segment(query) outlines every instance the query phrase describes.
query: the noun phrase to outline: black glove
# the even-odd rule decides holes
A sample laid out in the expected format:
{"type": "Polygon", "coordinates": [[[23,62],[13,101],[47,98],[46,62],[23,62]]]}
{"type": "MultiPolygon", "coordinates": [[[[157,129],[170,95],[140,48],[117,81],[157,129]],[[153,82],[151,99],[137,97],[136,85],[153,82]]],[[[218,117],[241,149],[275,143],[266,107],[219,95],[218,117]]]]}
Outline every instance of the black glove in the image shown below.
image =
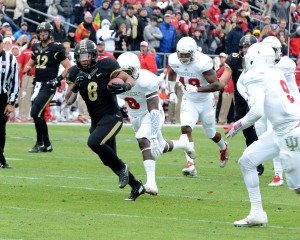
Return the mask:
{"type": "Polygon", "coordinates": [[[127,91],[131,89],[131,85],[128,83],[124,84],[118,83],[112,83],[112,85],[108,85],[109,89],[108,88],[109,93],[114,94],[119,94],[127,91]]]}
{"type": "Polygon", "coordinates": [[[81,72],[77,74],[75,82],[75,85],[79,87],[81,85],[85,78],[85,75],[81,72]]]}
{"type": "Polygon", "coordinates": [[[52,91],[55,90],[56,90],[57,87],[60,86],[60,81],[57,80],[57,78],[53,78],[55,79],[50,80],[47,82],[46,82],[49,86],[52,91]]]}

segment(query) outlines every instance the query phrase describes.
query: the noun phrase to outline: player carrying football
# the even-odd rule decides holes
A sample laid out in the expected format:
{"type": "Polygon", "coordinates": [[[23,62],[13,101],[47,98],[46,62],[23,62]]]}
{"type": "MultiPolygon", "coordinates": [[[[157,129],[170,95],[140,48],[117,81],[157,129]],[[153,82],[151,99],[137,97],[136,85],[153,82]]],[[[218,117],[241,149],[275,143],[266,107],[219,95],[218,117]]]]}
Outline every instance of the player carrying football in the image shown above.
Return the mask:
{"type": "Polygon", "coordinates": [[[104,165],[108,166],[119,178],[119,187],[124,188],[128,183],[132,188],[131,195],[124,200],[133,201],[142,194],[145,193],[145,189],[141,182],[137,180],[129,170],[129,166],[122,161],[116,154],[116,136],[122,127],[123,121],[122,115],[119,108],[116,95],[129,90],[135,85],[135,82],[126,72],[122,71],[117,61],[112,58],[104,58],[98,61],[98,52],[96,44],[89,40],[82,40],[76,45],[74,54],[76,62],[76,66],[71,67],[68,73],[67,80],[69,86],[66,95],[66,99],[70,105],[76,100],[78,90],[87,106],[91,119],[90,135],[88,139],[88,145],[100,158],[104,165]],[[110,85],[110,90],[107,89],[109,81],[115,78],[119,78],[123,80],[125,84],[118,84],[110,85]]]}

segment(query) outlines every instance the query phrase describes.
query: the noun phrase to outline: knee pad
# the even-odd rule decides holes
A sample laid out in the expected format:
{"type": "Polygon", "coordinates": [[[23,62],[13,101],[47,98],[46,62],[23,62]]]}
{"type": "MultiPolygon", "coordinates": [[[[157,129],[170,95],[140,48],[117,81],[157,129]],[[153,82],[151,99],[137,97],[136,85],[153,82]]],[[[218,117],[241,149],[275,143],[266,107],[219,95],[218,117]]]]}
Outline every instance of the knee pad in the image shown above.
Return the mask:
{"type": "Polygon", "coordinates": [[[243,154],[242,156],[239,160],[238,163],[240,167],[242,170],[245,169],[252,169],[257,167],[245,156],[243,154]]]}

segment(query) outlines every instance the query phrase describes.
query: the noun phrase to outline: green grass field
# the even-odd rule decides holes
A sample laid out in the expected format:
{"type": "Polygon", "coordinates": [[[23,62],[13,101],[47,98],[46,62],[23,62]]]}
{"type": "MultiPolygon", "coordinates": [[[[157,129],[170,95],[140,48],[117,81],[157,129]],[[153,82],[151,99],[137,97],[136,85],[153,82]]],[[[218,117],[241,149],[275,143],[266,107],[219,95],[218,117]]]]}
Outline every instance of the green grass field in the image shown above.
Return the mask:
{"type": "MultiPolygon", "coordinates": [[[[183,152],[179,150],[163,155],[157,162],[156,174],[159,191],[159,196],[143,195],[134,202],[123,201],[130,193],[130,186],[122,190],[118,188],[118,179],[98,158],[87,146],[86,141],[89,134],[87,125],[76,126],[58,125],[49,125],[49,131],[54,151],[50,153],[29,154],[28,150],[36,143],[34,125],[8,124],[7,131],[6,157],[8,162],[14,169],[0,169],[1,184],[0,189],[1,208],[0,227],[0,239],[134,239],[273,239],[300,239],[300,198],[285,185],[281,187],[268,187],[268,183],[273,179],[273,168],[271,160],[265,164],[265,173],[260,178],[260,183],[264,208],[268,215],[269,223],[266,228],[235,228],[232,223],[247,216],[250,210],[247,191],[237,162],[245,147],[243,135],[239,134],[230,143],[230,161],[224,169],[219,168],[219,154],[217,146],[205,138],[202,128],[196,127],[193,134],[198,155],[196,162],[198,177],[184,177],[180,170],[187,164],[183,152]]],[[[145,183],[146,178],[141,155],[131,127],[125,125],[118,136],[118,155],[128,164],[135,175],[145,183]]],[[[164,138],[169,139],[178,139],[180,135],[180,127],[163,127],[164,138]]]]}

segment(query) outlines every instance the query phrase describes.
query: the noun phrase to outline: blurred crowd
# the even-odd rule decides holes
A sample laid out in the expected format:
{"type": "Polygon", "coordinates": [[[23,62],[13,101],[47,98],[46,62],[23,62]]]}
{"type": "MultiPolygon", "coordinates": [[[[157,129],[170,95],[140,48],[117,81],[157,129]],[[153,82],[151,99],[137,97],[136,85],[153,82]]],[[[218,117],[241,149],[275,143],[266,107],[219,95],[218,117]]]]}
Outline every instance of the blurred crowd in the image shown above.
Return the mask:
{"type": "MultiPolygon", "coordinates": [[[[26,17],[38,23],[45,21],[51,22],[54,29],[54,41],[63,43],[67,50],[66,54],[71,61],[72,57],[71,49],[82,39],[90,39],[97,44],[99,52],[99,59],[106,57],[112,57],[116,58],[124,51],[136,51],[139,56],[142,68],[147,69],[156,74],[161,74],[162,83],[161,98],[167,99],[164,86],[164,79],[166,78],[168,55],[176,50],[176,44],[183,36],[189,36],[194,38],[198,46],[198,50],[208,55],[215,56],[215,70],[220,71],[228,54],[239,52],[238,42],[246,34],[252,34],[260,41],[269,36],[276,36],[282,44],[282,55],[287,55],[295,59],[299,59],[300,51],[300,0],[242,0],[238,1],[232,0],[98,0],[15,0],[15,6],[8,6],[4,0],[0,0],[0,32],[3,36],[4,49],[17,57],[19,62],[21,90],[19,97],[21,109],[23,100],[26,100],[26,106],[25,113],[20,114],[23,110],[11,117],[11,121],[18,121],[25,122],[30,120],[28,107],[33,89],[32,81],[22,85],[22,69],[26,64],[32,43],[37,40],[35,34],[37,24],[22,21],[23,10],[26,17]],[[29,10],[28,7],[47,14],[47,16],[29,10]]],[[[84,115],[82,122],[86,122],[88,118],[87,112],[71,114],[73,112],[71,107],[63,119],[79,119],[84,115]]],[[[231,99],[231,86],[219,95],[231,99]]],[[[175,117],[177,110],[169,106],[172,118],[171,122],[178,122],[175,117]]],[[[229,121],[219,106],[221,122],[229,121]]],[[[299,82],[299,60],[297,60],[298,65],[296,73],[299,82]]],[[[167,100],[163,100],[163,104],[168,105],[167,100]]],[[[220,102],[216,96],[216,104],[220,102]]],[[[230,113],[230,105],[226,107],[230,113]]],[[[75,105],[73,109],[79,109],[75,105]]],[[[219,115],[217,110],[217,120],[219,115]]]]}

